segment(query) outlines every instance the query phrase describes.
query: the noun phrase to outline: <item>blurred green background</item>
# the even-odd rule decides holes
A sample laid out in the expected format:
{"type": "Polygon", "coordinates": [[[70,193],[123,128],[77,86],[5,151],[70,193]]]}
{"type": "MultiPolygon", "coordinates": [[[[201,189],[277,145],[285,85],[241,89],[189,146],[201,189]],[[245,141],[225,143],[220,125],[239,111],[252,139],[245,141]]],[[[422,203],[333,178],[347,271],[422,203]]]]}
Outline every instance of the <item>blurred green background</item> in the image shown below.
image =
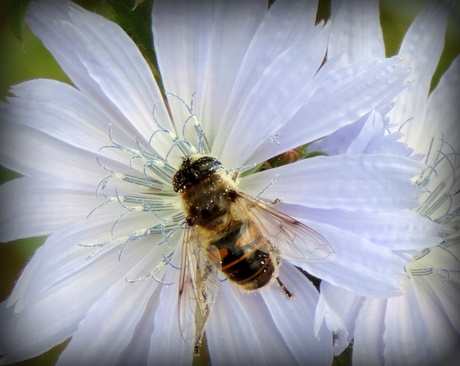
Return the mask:
{"type": "MultiPolygon", "coordinates": [[[[70,82],[54,60],[41,43],[25,26],[21,27],[21,40],[15,35],[12,29],[18,30],[17,25],[12,27],[8,13],[8,1],[0,0],[0,98],[4,101],[10,86],[25,80],[36,78],[50,78],[70,82]]],[[[381,7],[381,17],[387,51],[388,56],[396,54],[404,34],[415,17],[423,6],[424,1],[418,0],[401,1],[395,0],[383,0],[381,7]]],[[[28,260],[43,242],[45,238],[33,238],[0,244],[0,301],[4,300],[11,291],[15,282],[28,260]]],[[[114,0],[116,1],[77,1],[82,5],[117,20],[137,42],[148,59],[153,61],[150,34],[145,34],[149,22],[139,24],[137,16],[135,22],[131,22],[133,15],[122,11],[120,16],[120,7],[131,10],[135,1],[114,0]]],[[[432,85],[435,86],[440,77],[460,50],[460,16],[458,3],[453,9],[449,22],[445,50],[432,85]]],[[[43,355],[33,359],[18,363],[16,365],[53,365],[64,345],[61,345],[43,355]]],[[[18,174],[2,168],[0,172],[0,183],[16,178],[18,174]]],[[[321,1],[322,13],[328,14],[328,1],[321,1]]],[[[334,362],[338,365],[349,364],[349,359],[344,357],[334,362]]],[[[12,0],[18,2],[26,2],[22,0],[12,0]]],[[[144,11],[144,18],[149,14],[144,11]]],[[[205,360],[197,363],[205,364],[205,360]]],[[[135,11],[143,11],[142,8],[135,11]]]]}

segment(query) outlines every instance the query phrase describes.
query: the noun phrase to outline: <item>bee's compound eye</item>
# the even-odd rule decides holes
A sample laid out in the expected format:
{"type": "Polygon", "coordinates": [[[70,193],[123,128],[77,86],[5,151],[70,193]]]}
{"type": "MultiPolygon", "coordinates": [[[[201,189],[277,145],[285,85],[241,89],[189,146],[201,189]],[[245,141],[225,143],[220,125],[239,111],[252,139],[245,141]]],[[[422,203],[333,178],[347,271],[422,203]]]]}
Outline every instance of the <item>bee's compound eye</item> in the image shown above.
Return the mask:
{"type": "Polygon", "coordinates": [[[237,199],[238,195],[236,191],[232,189],[230,189],[226,191],[226,194],[229,199],[233,202],[237,199]]]}
{"type": "Polygon", "coordinates": [[[194,164],[200,172],[204,173],[208,173],[211,171],[213,171],[222,166],[222,164],[216,159],[212,157],[208,156],[203,156],[194,163],[194,164]]]}

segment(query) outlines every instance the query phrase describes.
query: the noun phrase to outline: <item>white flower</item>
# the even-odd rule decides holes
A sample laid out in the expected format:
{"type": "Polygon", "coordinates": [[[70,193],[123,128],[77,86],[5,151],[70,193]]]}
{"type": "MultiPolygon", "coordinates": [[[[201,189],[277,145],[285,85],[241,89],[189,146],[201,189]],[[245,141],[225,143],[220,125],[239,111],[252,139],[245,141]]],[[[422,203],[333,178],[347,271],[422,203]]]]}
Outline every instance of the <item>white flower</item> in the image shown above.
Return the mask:
{"type": "MultiPolygon", "coordinates": [[[[0,307],[0,363],[9,363],[36,356],[71,337],[59,360],[59,364],[191,364],[193,343],[184,341],[178,325],[177,300],[185,216],[180,196],[173,191],[172,178],[185,155],[201,152],[219,159],[228,171],[253,167],[281,153],[316,140],[325,148],[341,135],[349,138],[337,145],[338,151],[241,177],[239,190],[268,201],[281,200],[275,208],[305,223],[326,238],[335,251],[335,260],[315,263],[305,258],[283,260],[279,277],[294,296],[291,300],[275,285],[247,295],[227,280],[220,283],[216,302],[206,329],[207,347],[212,364],[330,364],[332,357],[332,336],[325,326],[313,325],[319,293],[295,265],[321,279],[364,296],[387,297],[401,294],[406,258],[396,251],[426,247],[435,239],[439,226],[407,209],[416,207],[419,191],[409,180],[420,171],[420,165],[394,137],[383,136],[392,100],[405,88],[408,67],[399,57],[385,59],[380,44],[362,59],[348,60],[340,48],[328,43],[331,26],[316,22],[316,4],[312,1],[278,0],[267,12],[266,1],[154,1],[153,30],[156,54],[166,94],[166,102],[138,49],[118,26],[67,1],[32,1],[25,20],[54,56],[75,86],[49,80],[32,80],[11,88],[13,96],[2,107],[3,132],[0,138],[0,162],[24,176],[1,186],[2,202],[6,202],[0,222],[1,241],[33,236],[50,235],[24,270],[8,300],[0,307]],[[352,137],[347,128],[366,127],[352,137]]],[[[349,25],[340,23],[332,29],[336,36],[349,25]]]]}
{"type": "MultiPolygon", "coordinates": [[[[460,118],[457,98],[460,85],[460,57],[454,61],[433,92],[429,93],[432,77],[442,51],[449,6],[444,3],[429,2],[407,32],[398,54],[411,64],[411,84],[396,99],[394,108],[390,113],[390,128],[398,133],[417,156],[422,157],[425,168],[415,181],[424,191],[420,198],[420,205],[415,212],[451,229],[447,237],[424,241],[422,235],[419,242],[427,244],[416,251],[405,251],[414,260],[407,264],[403,295],[386,299],[361,296],[354,292],[323,282],[321,286],[320,312],[325,315],[330,328],[340,334],[335,353],[340,353],[349,342],[353,341],[353,365],[441,365],[458,359],[453,354],[458,351],[460,340],[459,296],[460,268],[459,225],[460,201],[458,176],[460,169],[458,122],[460,118]]],[[[342,20],[346,14],[352,14],[354,21],[350,21],[350,32],[369,35],[366,42],[373,43],[375,35],[359,26],[358,19],[362,19],[362,13],[348,4],[335,15],[342,20]]],[[[405,241],[406,233],[402,230],[393,234],[405,241]]],[[[378,17],[372,22],[378,25],[378,17]]]]}

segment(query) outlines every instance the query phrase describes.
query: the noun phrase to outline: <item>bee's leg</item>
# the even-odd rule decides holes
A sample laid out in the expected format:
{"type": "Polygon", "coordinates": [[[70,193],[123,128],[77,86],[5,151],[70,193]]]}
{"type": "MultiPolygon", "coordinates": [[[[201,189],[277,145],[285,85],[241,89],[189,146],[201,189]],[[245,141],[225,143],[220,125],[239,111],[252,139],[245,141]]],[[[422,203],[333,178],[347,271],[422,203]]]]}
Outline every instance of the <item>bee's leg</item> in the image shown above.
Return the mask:
{"type": "Polygon", "coordinates": [[[273,201],[269,202],[268,203],[269,206],[274,206],[282,201],[281,200],[280,198],[279,198],[274,199],[273,201]]]}
{"type": "Polygon", "coordinates": [[[239,170],[235,170],[231,172],[231,179],[235,182],[236,182],[240,174],[240,171],[239,170]]]}
{"type": "Polygon", "coordinates": [[[288,299],[292,298],[295,295],[288,290],[284,284],[279,278],[280,277],[276,277],[277,284],[278,284],[281,289],[288,299]]]}

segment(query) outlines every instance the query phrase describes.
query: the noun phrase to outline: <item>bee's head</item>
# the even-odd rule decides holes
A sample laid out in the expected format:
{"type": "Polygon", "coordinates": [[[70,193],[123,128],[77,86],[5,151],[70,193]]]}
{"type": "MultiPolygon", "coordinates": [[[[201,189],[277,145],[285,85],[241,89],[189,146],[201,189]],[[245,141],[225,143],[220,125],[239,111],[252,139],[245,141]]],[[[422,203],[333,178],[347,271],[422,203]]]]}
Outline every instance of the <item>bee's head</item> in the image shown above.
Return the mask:
{"type": "Polygon", "coordinates": [[[215,172],[215,171],[223,166],[217,159],[209,156],[197,155],[185,156],[179,170],[175,174],[172,181],[174,190],[175,192],[182,191],[187,188],[197,184],[204,179],[215,172]]]}

